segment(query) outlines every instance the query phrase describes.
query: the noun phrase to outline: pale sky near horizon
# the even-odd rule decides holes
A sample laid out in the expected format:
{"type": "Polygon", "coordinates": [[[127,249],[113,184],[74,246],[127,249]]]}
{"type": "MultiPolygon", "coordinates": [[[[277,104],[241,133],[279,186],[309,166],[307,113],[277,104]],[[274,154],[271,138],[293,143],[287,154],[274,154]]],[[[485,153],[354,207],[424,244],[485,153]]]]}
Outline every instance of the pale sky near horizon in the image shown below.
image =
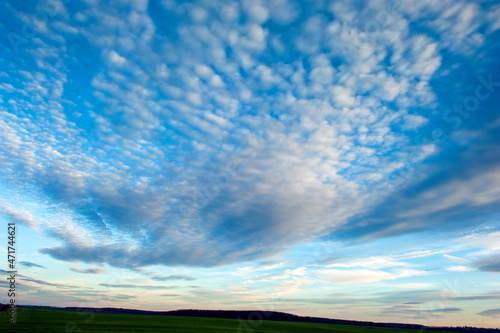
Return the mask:
{"type": "MultiPolygon", "coordinates": [[[[0,9],[0,253],[7,253],[7,223],[17,223],[18,303],[35,305],[116,307],[156,310],[187,308],[224,309],[264,309],[331,318],[444,325],[500,327],[500,57],[500,4],[496,1],[429,0],[389,1],[257,0],[246,1],[42,0],[2,2],[0,9]]],[[[6,293],[0,293],[0,302],[8,302],[6,293]]],[[[6,259],[0,269],[8,271],[6,259]]]]}

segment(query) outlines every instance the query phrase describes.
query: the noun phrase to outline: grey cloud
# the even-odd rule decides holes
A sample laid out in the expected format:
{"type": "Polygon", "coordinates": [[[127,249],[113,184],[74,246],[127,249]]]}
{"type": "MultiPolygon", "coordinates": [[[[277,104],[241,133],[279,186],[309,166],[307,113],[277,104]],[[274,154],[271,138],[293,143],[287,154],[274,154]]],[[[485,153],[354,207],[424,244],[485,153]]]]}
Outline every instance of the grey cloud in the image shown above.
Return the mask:
{"type": "Polygon", "coordinates": [[[426,310],[426,312],[437,313],[442,313],[455,312],[459,312],[464,310],[459,308],[458,308],[454,307],[456,308],[444,308],[438,309],[426,310]]]}
{"type": "Polygon", "coordinates": [[[423,290],[401,291],[377,293],[375,293],[373,300],[382,303],[412,302],[427,302],[437,300],[441,298],[441,292],[438,290],[423,290]]]}
{"type": "Polygon", "coordinates": [[[145,285],[125,284],[114,284],[100,283],[99,285],[104,287],[117,288],[124,288],[143,289],[154,290],[171,289],[175,289],[178,287],[174,286],[165,286],[149,285],[145,285]]]}
{"type": "MultiPolygon", "coordinates": [[[[442,299],[443,294],[442,290],[416,290],[412,291],[388,292],[375,294],[375,298],[370,299],[378,302],[389,303],[405,301],[404,304],[413,305],[436,301],[442,299]]],[[[451,301],[469,301],[492,300],[500,300],[500,292],[495,291],[486,293],[459,296],[461,295],[454,295],[447,300],[451,301]]]]}
{"type": "Polygon", "coordinates": [[[454,307],[447,308],[429,309],[420,309],[417,307],[409,305],[395,305],[382,311],[382,316],[395,315],[406,315],[410,316],[414,319],[432,318],[436,318],[441,316],[447,313],[454,313],[463,311],[462,309],[454,307]]]}
{"type": "Polygon", "coordinates": [[[195,278],[184,275],[174,275],[164,276],[158,275],[160,276],[155,276],[151,278],[151,279],[159,281],[164,281],[179,280],[192,281],[197,279],[195,278]]]}
{"type": "Polygon", "coordinates": [[[496,318],[500,318],[500,308],[495,308],[497,309],[491,309],[483,311],[477,314],[484,316],[496,318]]]}
{"type": "Polygon", "coordinates": [[[309,304],[333,305],[339,304],[337,305],[344,305],[351,304],[355,305],[359,304],[363,304],[368,299],[363,299],[355,298],[353,294],[352,298],[348,297],[340,298],[335,297],[331,298],[285,298],[277,300],[272,299],[268,301],[274,301],[272,302],[283,303],[288,303],[309,304]]]}
{"type": "Polygon", "coordinates": [[[306,304],[308,303],[317,304],[364,304],[368,303],[395,304],[404,302],[403,307],[411,308],[411,305],[415,305],[440,299],[441,292],[438,290],[417,290],[415,291],[404,291],[388,292],[369,294],[364,297],[360,297],[359,295],[351,293],[337,293],[329,294],[324,298],[293,298],[281,299],[280,302],[286,302],[306,304]]]}
{"type": "Polygon", "coordinates": [[[500,292],[490,292],[492,293],[487,293],[479,295],[463,296],[458,296],[453,298],[454,300],[461,301],[469,301],[488,300],[500,300],[500,292]]]}
{"type": "Polygon", "coordinates": [[[45,268],[43,269],[47,268],[41,265],[30,262],[24,261],[20,261],[19,264],[25,267],[32,268],[30,267],[45,268]]]}
{"type": "Polygon", "coordinates": [[[70,295],[72,295],[80,297],[95,298],[99,299],[104,298],[114,299],[115,298],[124,299],[135,298],[137,297],[132,295],[118,294],[110,294],[109,292],[105,295],[97,290],[93,289],[94,290],[75,290],[65,291],[65,294],[70,295]]]}
{"type": "Polygon", "coordinates": [[[61,288],[77,288],[79,287],[64,284],[48,282],[43,280],[36,279],[25,276],[22,276],[22,280],[25,281],[31,282],[42,285],[51,286],[61,288]]]}
{"type": "Polygon", "coordinates": [[[481,271],[488,272],[492,272],[496,273],[500,272],[500,254],[495,254],[493,255],[487,256],[483,258],[479,259],[474,262],[473,263],[475,267],[481,271]]]}
{"type": "Polygon", "coordinates": [[[103,269],[99,268],[89,268],[85,269],[70,267],[69,269],[74,272],[82,273],[87,274],[101,274],[107,272],[103,269]]]}

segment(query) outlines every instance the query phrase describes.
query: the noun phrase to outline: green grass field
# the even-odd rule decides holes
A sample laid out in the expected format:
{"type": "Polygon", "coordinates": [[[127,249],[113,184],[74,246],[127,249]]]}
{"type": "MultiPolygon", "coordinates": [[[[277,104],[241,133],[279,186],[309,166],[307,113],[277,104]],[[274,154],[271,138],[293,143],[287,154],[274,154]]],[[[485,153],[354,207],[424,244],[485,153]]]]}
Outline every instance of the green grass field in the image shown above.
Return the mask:
{"type": "Polygon", "coordinates": [[[78,313],[74,311],[34,308],[18,308],[17,323],[12,326],[8,321],[7,313],[0,313],[0,332],[30,332],[51,333],[64,332],[71,333],[98,332],[102,333],[133,332],[153,332],[158,333],[162,332],[177,333],[228,333],[232,332],[245,333],[324,333],[328,332],[347,333],[359,333],[363,332],[374,333],[398,333],[409,332],[416,333],[418,330],[408,330],[324,324],[281,322],[266,321],[260,322],[254,322],[223,319],[138,315],[106,314],[95,313],[95,317],[88,313],[78,313]]]}

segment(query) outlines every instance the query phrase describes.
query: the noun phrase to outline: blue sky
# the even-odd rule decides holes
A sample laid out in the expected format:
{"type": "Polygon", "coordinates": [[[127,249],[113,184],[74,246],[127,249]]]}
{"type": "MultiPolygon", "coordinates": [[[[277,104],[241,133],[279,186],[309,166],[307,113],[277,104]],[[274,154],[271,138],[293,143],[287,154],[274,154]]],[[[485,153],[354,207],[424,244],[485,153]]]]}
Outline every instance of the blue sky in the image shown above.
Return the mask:
{"type": "Polygon", "coordinates": [[[243,309],[266,308],[298,314],[362,320],[411,322],[432,325],[465,325],[500,327],[500,157],[500,113],[500,5],[495,1],[416,1],[390,2],[261,0],[243,1],[69,1],[3,1],[0,12],[0,220],[3,226],[1,251],[6,252],[7,222],[18,223],[17,245],[22,303],[61,306],[109,306],[159,310],[185,308],[243,309]]]}

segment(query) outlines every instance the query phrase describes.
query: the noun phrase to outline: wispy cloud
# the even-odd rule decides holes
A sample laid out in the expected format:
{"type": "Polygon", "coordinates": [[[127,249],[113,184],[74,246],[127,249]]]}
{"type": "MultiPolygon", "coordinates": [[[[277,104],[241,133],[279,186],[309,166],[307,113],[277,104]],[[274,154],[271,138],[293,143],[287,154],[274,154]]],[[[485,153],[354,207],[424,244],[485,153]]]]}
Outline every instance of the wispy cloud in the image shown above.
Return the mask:
{"type": "Polygon", "coordinates": [[[429,272],[410,269],[403,269],[392,272],[382,271],[384,270],[358,269],[350,269],[346,270],[334,269],[325,269],[318,272],[319,276],[330,281],[343,284],[348,283],[371,283],[386,280],[393,280],[397,279],[423,275],[428,275],[429,272]]]}
{"type": "Polygon", "coordinates": [[[115,288],[123,288],[127,289],[132,288],[140,290],[140,289],[157,290],[166,289],[164,290],[170,289],[174,289],[178,287],[174,286],[167,286],[149,285],[145,285],[125,284],[116,284],[100,283],[99,285],[104,287],[115,288]]]}
{"type": "Polygon", "coordinates": [[[158,275],[156,276],[151,277],[151,279],[159,281],[164,281],[179,280],[192,281],[197,279],[186,275],[170,275],[166,276],[160,275],[158,275]]]}
{"type": "Polygon", "coordinates": [[[106,270],[105,269],[97,268],[89,268],[85,269],[79,268],[70,267],[69,270],[74,272],[88,274],[102,274],[106,272],[106,270]]]}
{"type": "Polygon", "coordinates": [[[46,267],[31,262],[25,261],[21,261],[18,263],[22,266],[29,268],[35,267],[38,268],[42,268],[46,269],[46,267]]]}
{"type": "Polygon", "coordinates": [[[479,313],[479,315],[484,316],[496,318],[500,318],[500,309],[488,309],[490,310],[486,310],[479,313]]]}
{"type": "MultiPolygon", "coordinates": [[[[78,286],[65,284],[61,283],[51,282],[39,279],[34,278],[26,275],[20,274],[13,274],[22,278],[22,283],[27,282],[31,284],[54,287],[66,289],[64,288],[79,288],[78,286]]],[[[5,275],[9,276],[7,272],[8,271],[2,270],[0,268],[0,272],[1,272],[5,275]]]]}
{"type": "Polygon", "coordinates": [[[451,266],[445,269],[448,271],[455,272],[464,272],[471,271],[472,269],[468,267],[464,266],[451,266]]]}

